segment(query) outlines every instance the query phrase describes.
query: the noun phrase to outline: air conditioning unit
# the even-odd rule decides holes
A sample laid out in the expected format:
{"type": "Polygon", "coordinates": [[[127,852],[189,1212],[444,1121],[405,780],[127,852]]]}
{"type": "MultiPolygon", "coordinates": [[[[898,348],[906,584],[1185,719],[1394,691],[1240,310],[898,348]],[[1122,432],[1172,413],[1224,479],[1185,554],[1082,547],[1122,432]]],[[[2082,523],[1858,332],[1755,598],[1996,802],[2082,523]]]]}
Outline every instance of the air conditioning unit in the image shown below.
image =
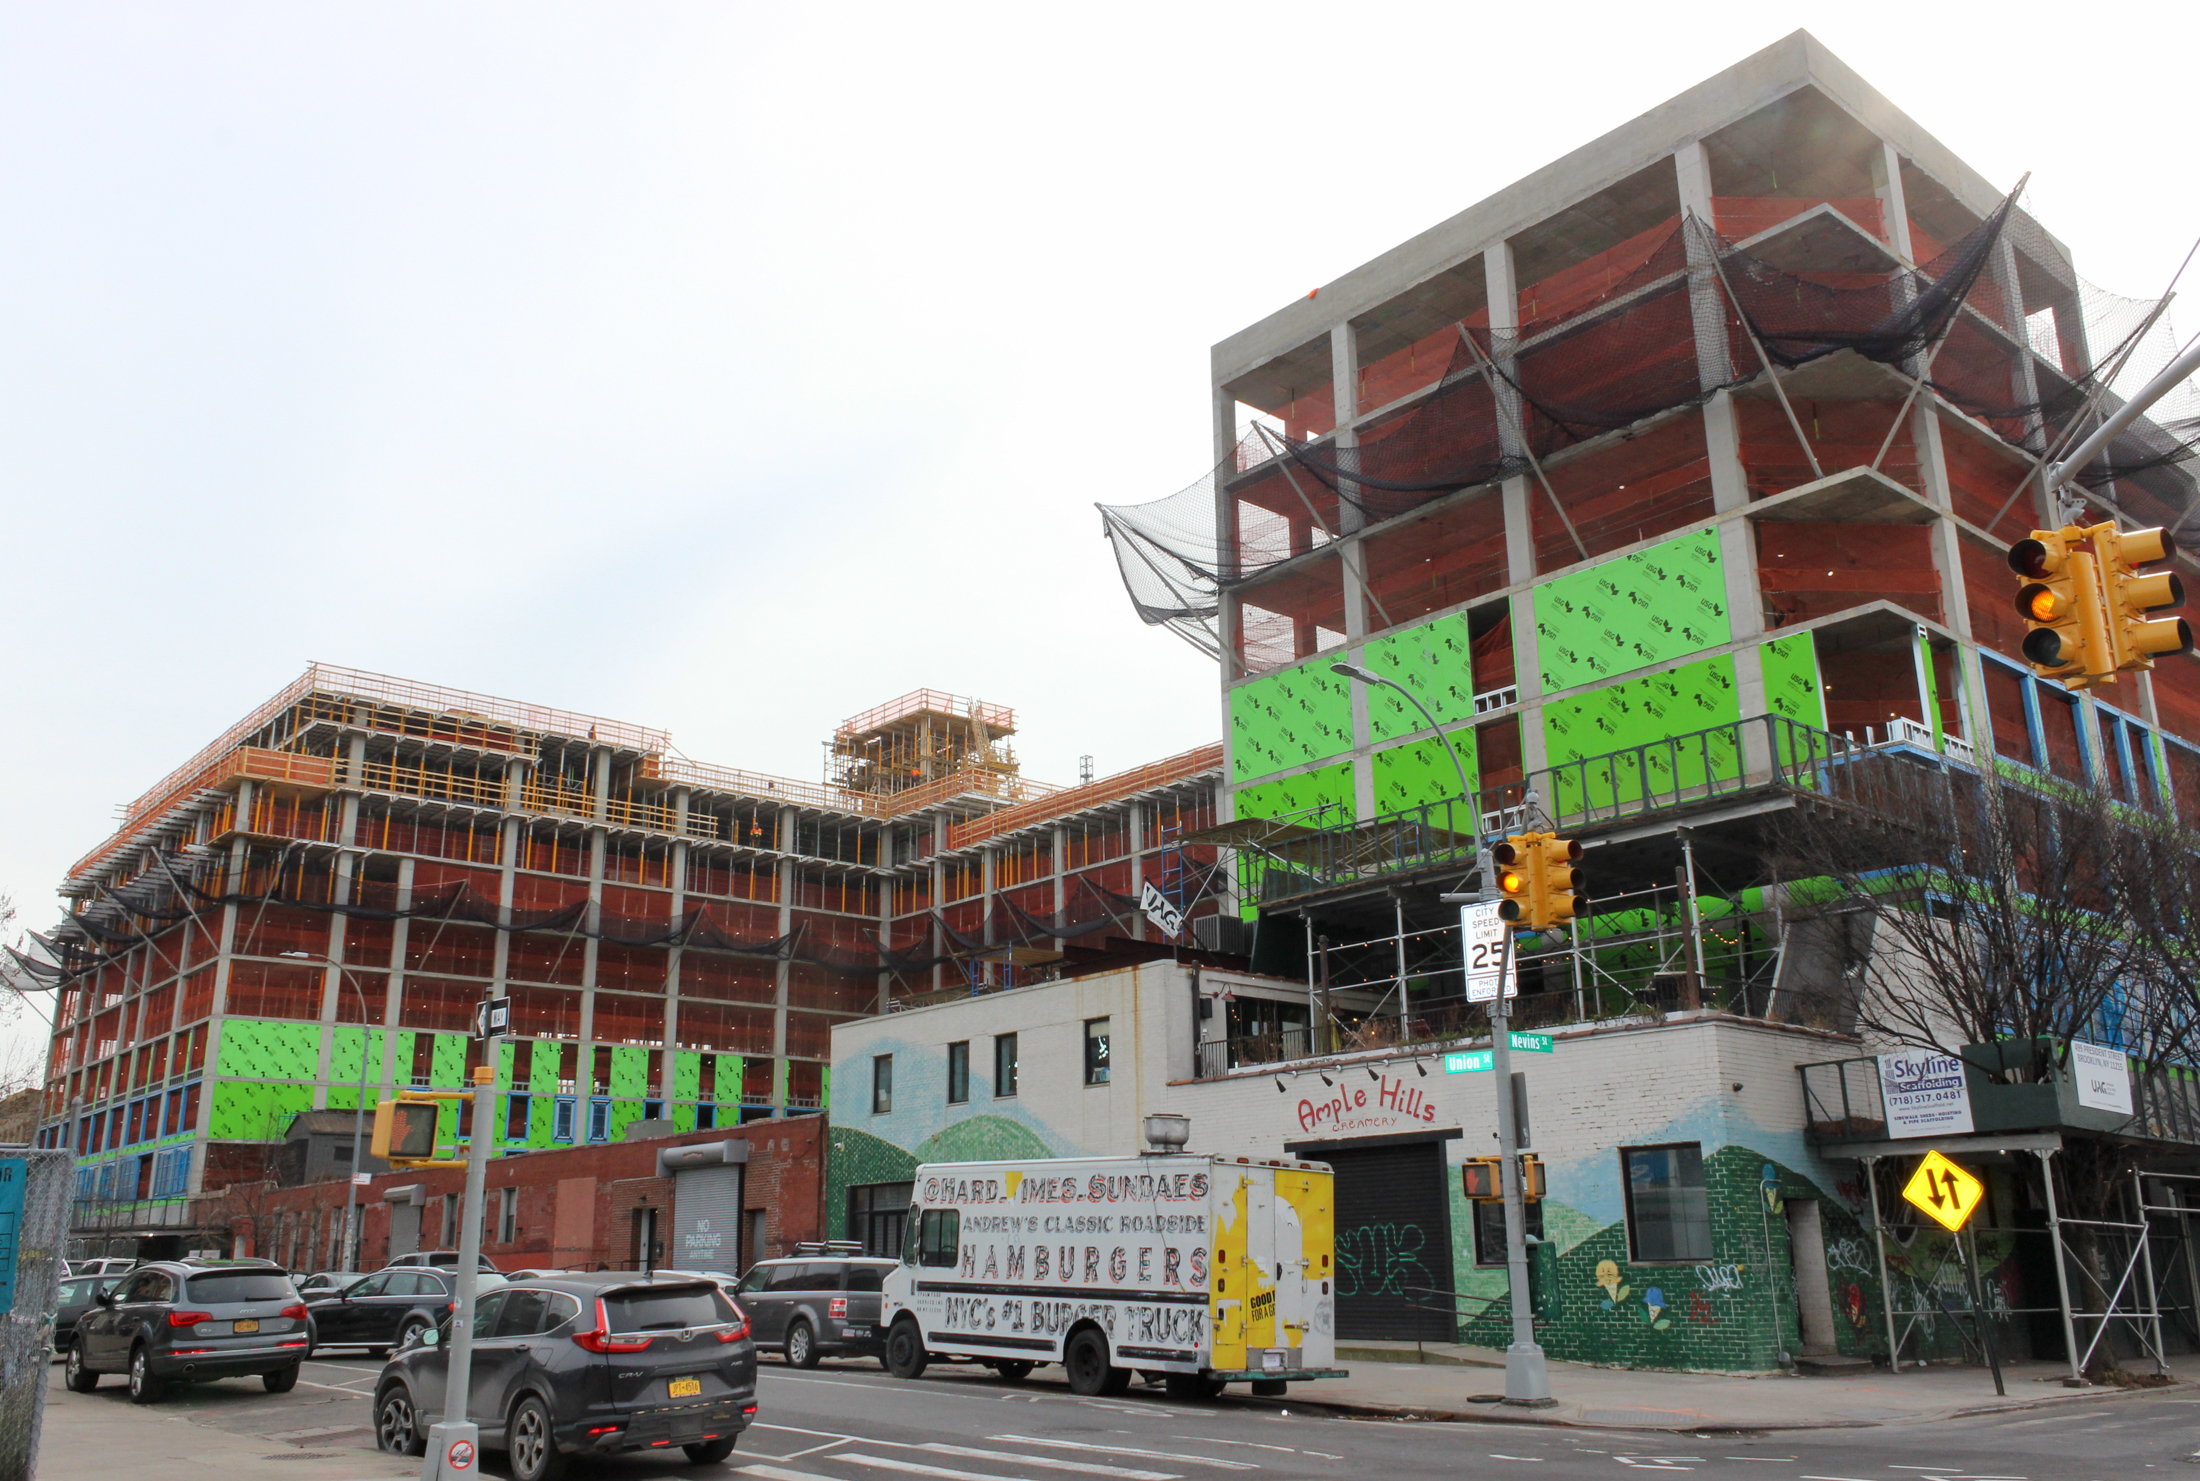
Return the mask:
{"type": "Polygon", "coordinates": [[[1247,923],[1235,916],[1216,915],[1197,918],[1190,923],[1193,942],[1199,949],[1220,954],[1242,956],[1250,951],[1250,930],[1247,923]]]}

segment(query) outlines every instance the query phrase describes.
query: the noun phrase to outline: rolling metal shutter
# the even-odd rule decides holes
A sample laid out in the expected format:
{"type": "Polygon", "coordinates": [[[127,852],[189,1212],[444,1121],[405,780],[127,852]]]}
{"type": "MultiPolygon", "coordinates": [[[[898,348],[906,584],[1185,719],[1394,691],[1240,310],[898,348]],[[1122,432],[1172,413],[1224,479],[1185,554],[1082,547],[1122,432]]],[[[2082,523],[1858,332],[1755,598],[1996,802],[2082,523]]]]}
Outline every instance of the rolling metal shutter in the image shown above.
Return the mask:
{"type": "Polygon", "coordinates": [[[662,1264],[675,1269],[722,1272],[739,1275],[744,1268],[740,1239],[744,1169],[739,1163],[676,1169],[673,1216],[662,1264]]]}
{"type": "Polygon", "coordinates": [[[1453,1266],[1445,1165],[1440,1141],[1326,1153],[1309,1147],[1304,1154],[1332,1164],[1336,1177],[1337,1336],[1343,1338],[1456,1341],[1457,1322],[1452,1313],[1453,1266]]]}

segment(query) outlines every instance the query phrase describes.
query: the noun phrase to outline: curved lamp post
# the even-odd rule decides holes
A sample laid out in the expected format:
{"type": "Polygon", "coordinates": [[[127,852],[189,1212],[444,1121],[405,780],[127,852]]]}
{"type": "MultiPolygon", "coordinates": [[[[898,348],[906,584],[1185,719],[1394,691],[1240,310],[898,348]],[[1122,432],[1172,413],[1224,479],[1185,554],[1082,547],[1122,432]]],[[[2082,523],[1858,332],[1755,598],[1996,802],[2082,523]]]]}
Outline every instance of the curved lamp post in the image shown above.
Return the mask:
{"type": "Polygon", "coordinates": [[[360,1077],[355,1109],[351,1164],[347,1177],[347,1195],[339,1266],[347,1265],[354,1257],[356,1199],[363,1141],[364,1114],[368,1082],[368,1050],[375,1027],[368,1018],[366,999],[350,968],[325,956],[317,957],[300,949],[277,953],[281,957],[313,961],[335,969],[346,986],[350,987],[358,1001],[361,1014],[362,1043],[360,1077]]]}

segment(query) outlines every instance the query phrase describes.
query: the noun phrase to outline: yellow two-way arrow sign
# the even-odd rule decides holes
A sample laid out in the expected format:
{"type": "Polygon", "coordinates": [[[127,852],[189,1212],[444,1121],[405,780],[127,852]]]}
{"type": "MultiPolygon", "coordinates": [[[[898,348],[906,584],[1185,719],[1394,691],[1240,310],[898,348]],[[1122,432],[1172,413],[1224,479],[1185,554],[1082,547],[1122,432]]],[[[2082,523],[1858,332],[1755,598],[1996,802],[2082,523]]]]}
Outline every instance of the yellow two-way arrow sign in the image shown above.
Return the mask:
{"type": "Polygon", "coordinates": [[[1984,1189],[1982,1181],[1957,1165],[1938,1151],[1927,1152],[1902,1192],[1904,1199],[1952,1233],[1960,1231],[1982,1200],[1984,1189]]]}

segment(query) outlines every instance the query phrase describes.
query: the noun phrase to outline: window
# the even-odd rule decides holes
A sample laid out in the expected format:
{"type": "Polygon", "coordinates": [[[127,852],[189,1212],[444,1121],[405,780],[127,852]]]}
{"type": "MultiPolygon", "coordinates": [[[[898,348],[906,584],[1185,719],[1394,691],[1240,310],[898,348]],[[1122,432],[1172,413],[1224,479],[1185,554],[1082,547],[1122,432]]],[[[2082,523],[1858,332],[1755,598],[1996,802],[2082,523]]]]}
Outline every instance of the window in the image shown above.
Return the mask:
{"type": "Polygon", "coordinates": [[[1712,1243],[1700,1143],[1622,1150],[1627,1220],[1634,1261],[1701,1262],[1712,1258],[1712,1243]]]}
{"type": "Polygon", "coordinates": [[[715,1129],[715,1105],[706,1102],[696,1106],[696,1131],[715,1129]]]}
{"type": "Polygon", "coordinates": [[[441,1222],[439,1228],[441,1241],[455,1248],[459,1242],[458,1221],[460,1198],[457,1194],[445,1194],[441,1201],[441,1222]]]}
{"type": "Polygon", "coordinates": [[[852,1293],[880,1293],[883,1289],[884,1268],[876,1265],[849,1265],[846,1274],[846,1290],[852,1293]]]}
{"type": "Polygon", "coordinates": [[[337,1141],[331,1148],[332,1157],[335,1162],[349,1164],[352,1160],[354,1148],[349,1141],[337,1141]]]}
{"type": "Polygon", "coordinates": [[[499,1190],[500,1208],[498,1228],[498,1242],[508,1244],[517,1238],[517,1191],[514,1187],[499,1190]]]}
{"type": "MultiPolygon", "coordinates": [[[[1477,1266],[1504,1266],[1507,1261],[1507,1252],[1503,1202],[1477,1201],[1474,1205],[1475,1257],[1477,1266]]],[[[1524,1232],[1532,1239],[1543,1238],[1543,1217],[1540,1199],[1524,1200],[1524,1232]]]]}
{"type": "Polygon", "coordinates": [[[608,1099],[592,1098],[590,1102],[587,1139],[591,1143],[605,1143],[608,1139],[608,1122],[611,1104],[608,1099]]]}
{"type": "Polygon", "coordinates": [[[504,1133],[505,1141],[514,1142],[525,1141],[529,1135],[531,1097],[524,1094],[510,1094],[507,1099],[504,1133]]]}
{"type": "Polygon", "coordinates": [[[1015,1033],[994,1036],[994,1085],[993,1094],[997,1099],[1017,1096],[1018,1039],[1015,1033]]]}
{"type": "Polygon", "coordinates": [[[764,1288],[767,1293],[793,1292],[812,1289],[811,1274],[817,1267],[803,1262],[790,1262],[772,1267],[768,1285],[764,1288]]]}
{"type": "Polygon", "coordinates": [[[948,1044],[947,1075],[947,1101],[950,1105],[967,1103],[969,1097],[969,1041],[962,1041],[948,1044]]]}
{"type": "Polygon", "coordinates": [[[1092,1086],[1109,1084],[1110,1076],[1110,1052],[1109,1019],[1104,1017],[1085,1021],[1084,1057],[1085,1085],[1092,1086]]]}
{"type": "Polygon", "coordinates": [[[495,1293],[503,1299],[502,1317],[493,1334],[499,1337],[514,1337],[535,1335],[545,1329],[546,1293],[540,1290],[525,1289],[516,1291],[495,1293]]]}
{"type": "Polygon", "coordinates": [[[575,1100],[571,1097],[557,1097],[554,1101],[552,1140],[559,1143],[570,1143],[574,1141],[575,1127],[575,1100]]]}
{"type": "Polygon", "coordinates": [[[893,1075],[893,1057],[889,1054],[873,1057],[872,1114],[888,1114],[892,1109],[893,1075]]]}
{"type": "Polygon", "coordinates": [[[891,1258],[898,1256],[902,1242],[902,1231],[913,1196],[913,1182],[898,1182],[855,1186],[848,1190],[848,1237],[861,1243],[867,1255],[891,1258]]]}
{"type": "Polygon", "coordinates": [[[477,1340],[486,1338],[495,1333],[497,1322],[503,1313],[508,1294],[500,1291],[479,1297],[475,1303],[471,1335],[477,1340]]]}
{"type": "Polygon", "coordinates": [[[959,1246],[959,1210],[924,1210],[920,1220],[917,1263],[924,1266],[952,1268],[956,1265],[959,1246]]]}

